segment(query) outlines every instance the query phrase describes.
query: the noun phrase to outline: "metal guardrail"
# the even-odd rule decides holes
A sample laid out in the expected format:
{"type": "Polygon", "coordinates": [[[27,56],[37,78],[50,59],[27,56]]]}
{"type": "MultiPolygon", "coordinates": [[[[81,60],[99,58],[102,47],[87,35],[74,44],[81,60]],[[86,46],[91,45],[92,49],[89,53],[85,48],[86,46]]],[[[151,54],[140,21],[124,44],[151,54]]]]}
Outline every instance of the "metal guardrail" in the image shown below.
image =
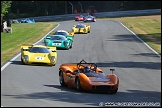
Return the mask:
{"type": "Polygon", "coordinates": [[[161,9],[152,9],[148,10],[137,10],[127,11],[123,11],[109,12],[96,13],[96,17],[117,17],[126,16],[130,16],[145,15],[160,14],[161,14],[161,9]]]}
{"type": "MultiPolygon", "coordinates": [[[[121,11],[109,12],[105,12],[95,13],[96,18],[112,17],[116,17],[129,16],[145,15],[160,14],[161,14],[161,9],[151,9],[147,10],[137,10],[121,11]]],[[[45,16],[34,17],[30,17],[28,18],[33,19],[37,22],[38,21],[47,21],[62,20],[60,19],[67,20],[73,20],[74,18],[77,14],[64,14],[66,15],[61,15],[45,16]]],[[[18,18],[20,19],[15,19],[17,20],[26,19],[24,18],[18,18]]],[[[82,13],[85,14],[87,13],[82,13]]]]}

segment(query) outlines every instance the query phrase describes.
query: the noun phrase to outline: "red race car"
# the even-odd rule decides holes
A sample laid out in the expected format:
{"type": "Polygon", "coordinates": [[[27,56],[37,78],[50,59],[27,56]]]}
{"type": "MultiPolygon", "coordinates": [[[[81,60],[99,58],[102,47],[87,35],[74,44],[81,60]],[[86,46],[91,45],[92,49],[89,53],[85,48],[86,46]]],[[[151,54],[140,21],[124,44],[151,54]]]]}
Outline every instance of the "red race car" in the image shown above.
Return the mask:
{"type": "Polygon", "coordinates": [[[84,16],[82,15],[78,15],[80,16],[75,16],[75,21],[83,21],[84,20],[84,16]]]}
{"type": "Polygon", "coordinates": [[[63,86],[68,86],[76,88],[79,91],[86,90],[84,91],[99,92],[103,92],[115,94],[118,91],[119,79],[113,72],[116,69],[110,69],[111,72],[112,70],[112,73],[106,75],[101,69],[97,67],[97,64],[93,63],[87,63],[87,62],[83,60],[78,63],[65,63],[60,66],[59,71],[59,77],[60,85],[63,86]]]}

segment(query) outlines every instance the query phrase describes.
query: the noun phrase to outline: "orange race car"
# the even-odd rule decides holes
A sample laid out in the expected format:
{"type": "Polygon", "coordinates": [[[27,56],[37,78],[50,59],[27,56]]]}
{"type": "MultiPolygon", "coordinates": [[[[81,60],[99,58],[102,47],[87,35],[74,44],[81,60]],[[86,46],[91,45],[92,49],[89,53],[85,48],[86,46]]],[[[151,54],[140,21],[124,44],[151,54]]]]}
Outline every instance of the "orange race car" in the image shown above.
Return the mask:
{"type": "Polygon", "coordinates": [[[83,90],[87,91],[98,92],[115,93],[118,91],[119,79],[114,73],[113,74],[114,69],[111,69],[109,70],[113,72],[111,74],[105,75],[102,70],[97,67],[97,64],[93,63],[88,63],[84,60],[82,60],[78,63],[65,63],[60,66],[59,71],[59,79],[61,86],[68,86],[76,88],[79,91],[83,91],[83,90]]]}

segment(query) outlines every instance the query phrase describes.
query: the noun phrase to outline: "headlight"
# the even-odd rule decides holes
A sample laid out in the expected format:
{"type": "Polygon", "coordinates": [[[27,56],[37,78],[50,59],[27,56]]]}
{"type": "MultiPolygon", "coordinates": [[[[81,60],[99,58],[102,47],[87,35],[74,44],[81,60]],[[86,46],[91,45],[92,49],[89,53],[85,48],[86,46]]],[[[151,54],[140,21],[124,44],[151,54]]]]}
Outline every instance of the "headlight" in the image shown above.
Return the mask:
{"type": "Polygon", "coordinates": [[[55,60],[55,56],[52,56],[51,59],[52,62],[56,61],[55,60]]]}
{"type": "Polygon", "coordinates": [[[27,61],[28,63],[29,59],[28,55],[26,55],[24,56],[26,63],[27,61]]]}

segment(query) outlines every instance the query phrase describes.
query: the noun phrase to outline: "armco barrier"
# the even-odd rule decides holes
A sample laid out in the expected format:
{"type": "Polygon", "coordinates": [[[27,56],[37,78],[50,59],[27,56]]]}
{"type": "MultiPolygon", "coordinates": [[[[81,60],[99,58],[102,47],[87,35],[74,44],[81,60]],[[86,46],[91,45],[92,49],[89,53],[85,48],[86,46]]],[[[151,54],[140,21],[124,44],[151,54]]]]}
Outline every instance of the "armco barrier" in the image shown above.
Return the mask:
{"type": "MultiPolygon", "coordinates": [[[[107,12],[103,12],[95,13],[96,18],[112,17],[116,17],[129,16],[145,15],[147,15],[160,14],[161,16],[161,9],[150,9],[148,10],[135,10],[123,11],[107,12]]],[[[74,18],[74,16],[78,15],[76,14],[64,14],[66,15],[61,15],[47,16],[31,17],[28,18],[33,19],[37,22],[38,21],[47,21],[62,20],[60,19],[67,20],[73,20],[74,18]]],[[[21,18],[17,19],[12,19],[14,20],[18,20],[20,21],[22,19],[26,19],[24,18],[21,18]]],[[[84,12],[83,14],[85,14],[84,12]]]]}

